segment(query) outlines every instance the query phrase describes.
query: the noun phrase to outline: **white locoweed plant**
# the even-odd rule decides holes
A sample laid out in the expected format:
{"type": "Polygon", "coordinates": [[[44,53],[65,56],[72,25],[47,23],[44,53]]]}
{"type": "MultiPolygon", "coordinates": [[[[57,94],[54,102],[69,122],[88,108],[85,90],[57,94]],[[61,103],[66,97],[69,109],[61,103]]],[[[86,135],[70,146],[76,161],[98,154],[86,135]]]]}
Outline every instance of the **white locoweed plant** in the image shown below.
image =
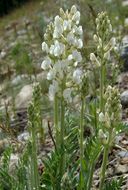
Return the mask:
{"type": "MultiPolygon", "coordinates": [[[[42,44],[42,49],[45,54],[45,58],[40,67],[47,72],[47,80],[51,81],[49,88],[49,98],[54,104],[54,131],[57,153],[52,154],[47,163],[46,166],[53,160],[54,165],[45,170],[50,172],[52,167],[55,169],[55,162],[59,167],[59,181],[56,182],[55,173],[50,175],[45,171],[44,179],[49,176],[53,184],[53,189],[62,189],[66,190],[73,189],[71,184],[75,181],[74,187],[79,190],[89,190],[92,188],[93,178],[93,174],[95,170],[95,166],[103,149],[104,152],[100,178],[100,190],[104,189],[105,172],[107,163],[109,150],[114,140],[113,139],[116,134],[116,127],[121,121],[121,111],[120,96],[118,90],[114,87],[108,86],[107,82],[107,66],[110,59],[110,54],[115,45],[115,39],[112,35],[112,27],[106,12],[99,13],[96,22],[96,33],[94,36],[94,40],[97,45],[97,54],[91,53],[90,55],[90,59],[94,68],[99,72],[99,79],[100,85],[98,94],[96,94],[100,104],[94,104],[95,110],[99,110],[99,118],[95,115],[91,115],[90,120],[96,117],[98,126],[98,133],[96,133],[86,139],[84,138],[86,110],[85,107],[85,100],[88,90],[88,75],[92,70],[88,71],[85,67],[82,58],[81,50],[83,46],[83,42],[82,37],[83,33],[82,26],[79,25],[80,19],[80,13],[74,5],[73,5],[70,11],[65,12],[60,8],[60,15],[56,16],[53,22],[48,25],[46,32],[44,35],[44,41],[42,44]],[[75,159],[80,161],[77,169],[79,174],[79,178],[70,177],[75,174],[75,172],[70,174],[69,168],[68,157],[66,154],[66,144],[65,139],[71,138],[71,134],[66,134],[65,121],[66,114],[65,113],[69,106],[73,104],[73,98],[79,95],[80,102],[79,102],[81,109],[79,116],[79,135],[77,135],[79,144],[79,150],[76,152],[81,154],[75,159]],[[59,152],[60,148],[62,151],[59,158],[59,152]],[[55,158],[55,154],[57,154],[56,160],[55,158]]],[[[74,155],[74,151],[69,153],[74,155]]],[[[77,165],[77,161],[73,165],[77,165]]],[[[46,187],[46,183],[45,185],[42,187],[46,187]]],[[[96,126],[95,123],[92,125],[96,126]]]]}
{"type": "MultiPolygon", "coordinates": [[[[83,46],[82,34],[83,34],[82,26],[79,25],[80,19],[80,13],[75,6],[72,6],[71,10],[65,12],[60,8],[60,16],[57,15],[54,20],[54,22],[49,24],[45,33],[44,36],[45,41],[42,44],[42,49],[46,54],[45,60],[42,63],[41,68],[48,71],[47,75],[47,79],[51,81],[49,88],[49,96],[50,100],[54,101],[54,121],[55,133],[56,145],[64,149],[65,125],[64,121],[66,104],[72,103],[73,94],[76,89],[81,86],[82,80],[83,72],[81,68],[82,57],[81,53],[81,49],[83,46]],[[60,107],[60,118],[59,115],[59,105],[60,107]],[[60,122],[60,127],[59,125],[60,122]]],[[[81,158],[83,154],[83,136],[81,133],[81,141],[80,145],[81,149],[81,158]]],[[[62,166],[61,171],[63,175],[64,161],[64,154],[62,157],[62,166]]],[[[84,133],[82,128],[83,124],[83,119],[80,120],[81,126],[81,132],[84,133]]],[[[82,103],[82,119],[84,110],[82,103]]]]}

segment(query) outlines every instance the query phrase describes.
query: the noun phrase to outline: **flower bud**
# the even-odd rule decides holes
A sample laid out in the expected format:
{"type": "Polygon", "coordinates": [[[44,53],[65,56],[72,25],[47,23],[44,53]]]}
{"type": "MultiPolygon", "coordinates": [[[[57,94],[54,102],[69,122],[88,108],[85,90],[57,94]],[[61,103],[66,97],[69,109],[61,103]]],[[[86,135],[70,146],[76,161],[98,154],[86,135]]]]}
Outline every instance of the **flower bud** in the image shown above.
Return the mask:
{"type": "Polygon", "coordinates": [[[99,121],[101,122],[105,122],[105,117],[103,113],[101,112],[99,115],[99,121]]]}
{"type": "Polygon", "coordinates": [[[71,8],[71,14],[75,14],[77,11],[77,9],[75,5],[74,4],[71,8]]]}
{"type": "Polygon", "coordinates": [[[94,34],[93,38],[95,42],[98,42],[98,38],[96,34],[94,34]]]}

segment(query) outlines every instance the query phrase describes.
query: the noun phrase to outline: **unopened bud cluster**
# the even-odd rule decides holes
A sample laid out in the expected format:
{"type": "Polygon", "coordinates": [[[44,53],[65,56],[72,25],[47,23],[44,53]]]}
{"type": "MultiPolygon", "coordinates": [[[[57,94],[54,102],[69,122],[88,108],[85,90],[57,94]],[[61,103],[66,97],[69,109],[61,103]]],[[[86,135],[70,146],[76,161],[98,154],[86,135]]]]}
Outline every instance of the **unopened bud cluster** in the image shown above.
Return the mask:
{"type": "Polygon", "coordinates": [[[104,58],[104,60],[109,60],[110,58],[110,51],[114,48],[115,44],[115,38],[110,36],[112,36],[112,26],[108,17],[107,13],[106,12],[102,12],[100,13],[99,13],[97,18],[96,19],[96,34],[94,34],[94,40],[97,45],[97,56],[93,53],[90,54],[90,59],[94,67],[100,67],[102,63],[102,60],[100,59],[104,58]]]}
{"type": "MultiPolygon", "coordinates": [[[[114,139],[115,134],[115,130],[117,125],[121,122],[121,113],[122,108],[120,99],[120,95],[119,90],[115,87],[108,86],[106,90],[105,95],[104,97],[106,102],[105,105],[105,110],[103,114],[102,111],[99,115],[99,119],[100,123],[102,123],[105,128],[102,130],[107,131],[109,132],[111,128],[112,129],[111,131],[113,134],[112,135],[114,139]]],[[[102,135],[102,137],[104,140],[105,142],[106,137],[102,135]]],[[[101,133],[102,129],[101,128],[100,135],[101,137],[102,131],[101,133]]]]}
{"type": "Polygon", "coordinates": [[[81,82],[82,71],[79,66],[79,65],[82,60],[82,56],[80,50],[83,46],[82,36],[83,34],[82,26],[79,26],[80,18],[80,13],[77,9],[76,6],[72,6],[71,10],[69,11],[64,12],[63,9],[60,9],[60,15],[55,16],[54,22],[49,24],[47,28],[46,32],[44,35],[44,40],[45,40],[42,44],[42,49],[44,53],[45,51],[46,56],[44,60],[41,65],[42,69],[47,71],[47,79],[51,81],[52,81],[52,83],[49,88],[49,96],[51,100],[54,100],[55,95],[60,96],[58,97],[63,96],[66,101],[71,102],[72,98],[71,99],[72,88],[66,85],[70,83],[79,85],[81,82]],[[63,85],[63,93],[61,89],[62,86],[63,85]],[[64,85],[61,83],[65,83],[65,85],[64,85]]]}

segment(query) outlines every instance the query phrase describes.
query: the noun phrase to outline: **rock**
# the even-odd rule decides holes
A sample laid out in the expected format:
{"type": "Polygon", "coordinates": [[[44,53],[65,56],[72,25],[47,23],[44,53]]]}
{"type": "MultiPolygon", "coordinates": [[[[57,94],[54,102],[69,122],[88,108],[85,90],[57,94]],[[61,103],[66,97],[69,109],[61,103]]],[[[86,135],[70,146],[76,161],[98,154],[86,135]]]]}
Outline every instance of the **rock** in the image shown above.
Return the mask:
{"type": "Polygon", "coordinates": [[[29,132],[25,131],[27,132],[23,132],[22,134],[18,135],[17,139],[19,140],[17,141],[27,141],[29,138],[30,137],[29,132]]]}
{"type": "Polygon", "coordinates": [[[24,29],[20,30],[16,33],[19,35],[23,35],[27,33],[28,32],[24,29]]]}
{"type": "Polygon", "coordinates": [[[32,85],[25,85],[21,90],[17,96],[16,97],[15,103],[16,107],[17,108],[21,108],[28,107],[29,104],[32,98],[32,95],[33,89],[32,85]]]}
{"type": "Polygon", "coordinates": [[[128,35],[125,35],[123,39],[122,40],[122,44],[119,48],[120,56],[121,61],[122,59],[123,65],[122,71],[128,71],[128,35]]]}
{"type": "Polygon", "coordinates": [[[6,52],[5,51],[1,51],[0,55],[0,59],[1,59],[5,58],[6,54],[6,52]]]}
{"type": "Polygon", "coordinates": [[[119,156],[123,158],[124,157],[128,157],[128,151],[120,151],[118,154],[119,156]]]}
{"type": "Polygon", "coordinates": [[[125,165],[119,164],[116,169],[116,173],[118,174],[122,173],[120,174],[124,173],[127,173],[128,171],[128,165],[125,165]]]}
{"type": "Polygon", "coordinates": [[[128,105],[128,90],[124,91],[121,95],[121,102],[124,107],[127,107],[128,105]]]}
{"type": "Polygon", "coordinates": [[[12,84],[15,85],[17,85],[20,81],[21,83],[22,79],[26,76],[24,75],[20,75],[16,76],[12,81],[12,84]]]}
{"type": "Polygon", "coordinates": [[[128,6],[128,0],[124,0],[122,3],[122,6],[125,6],[123,7],[128,6]]]}

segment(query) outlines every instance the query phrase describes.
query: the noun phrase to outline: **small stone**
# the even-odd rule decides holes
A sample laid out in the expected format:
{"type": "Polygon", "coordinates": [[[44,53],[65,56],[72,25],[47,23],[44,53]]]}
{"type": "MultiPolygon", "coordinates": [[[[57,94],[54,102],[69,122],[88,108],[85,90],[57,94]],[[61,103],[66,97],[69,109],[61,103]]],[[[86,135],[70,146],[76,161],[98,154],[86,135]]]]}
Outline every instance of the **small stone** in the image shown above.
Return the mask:
{"type": "Polygon", "coordinates": [[[124,91],[121,95],[121,102],[124,107],[127,107],[128,105],[128,90],[124,91]]]}
{"type": "Polygon", "coordinates": [[[27,132],[24,132],[17,137],[18,141],[27,141],[29,138],[30,137],[29,132],[25,131],[27,132]]]}
{"type": "Polygon", "coordinates": [[[116,169],[116,173],[118,174],[123,173],[127,173],[128,171],[128,165],[125,165],[119,164],[116,169]]]}
{"type": "Polygon", "coordinates": [[[128,151],[120,151],[118,154],[119,156],[123,158],[124,157],[128,157],[128,151]]]}
{"type": "Polygon", "coordinates": [[[16,107],[17,108],[21,108],[28,107],[29,104],[32,98],[33,89],[32,85],[25,85],[21,90],[17,96],[16,97],[15,103],[16,107]]]}

